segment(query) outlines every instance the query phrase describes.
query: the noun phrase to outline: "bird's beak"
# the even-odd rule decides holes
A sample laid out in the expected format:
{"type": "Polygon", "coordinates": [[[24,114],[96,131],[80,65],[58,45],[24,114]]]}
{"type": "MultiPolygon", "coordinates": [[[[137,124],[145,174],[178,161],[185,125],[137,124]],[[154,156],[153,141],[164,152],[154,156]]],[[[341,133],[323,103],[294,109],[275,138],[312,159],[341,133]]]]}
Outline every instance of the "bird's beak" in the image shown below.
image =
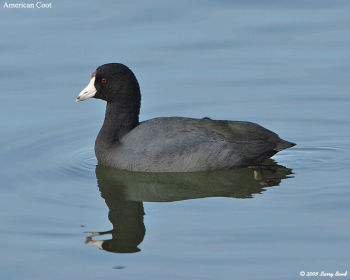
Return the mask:
{"type": "Polygon", "coordinates": [[[95,82],[95,76],[92,76],[90,81],[88,85],[80,92],[76,99],[76,102],[84,101],[85,100],[94,96],[96,96],[95,95],[97,91],[94,84],[95,82]]]}

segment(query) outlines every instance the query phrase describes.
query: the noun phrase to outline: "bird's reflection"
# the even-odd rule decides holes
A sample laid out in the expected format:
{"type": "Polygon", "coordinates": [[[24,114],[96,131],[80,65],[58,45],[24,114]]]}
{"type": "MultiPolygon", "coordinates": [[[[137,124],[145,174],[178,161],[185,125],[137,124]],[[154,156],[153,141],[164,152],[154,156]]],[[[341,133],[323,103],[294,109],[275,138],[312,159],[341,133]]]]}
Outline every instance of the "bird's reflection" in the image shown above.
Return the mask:
{"type": "Polygon", "coordinates": [[[138,246],[143,240],[145,234],[143,201],[152,202],[166,202],[211,197],[251,198],[253,194],[262,193],[267,187],[278,186],[282,179],[291,178],[292,170],[277,164],[270,159],[255,167],[207,172],[185,173],[150,173],[123,171],[101,166],[96,166],[96,175],[99,189],[109,209],[108,217],[113,226],[112,230],[101,232],[90,232],[86,239],[86,244],[95,244],[101,249],[111,252],[120,253],[131,253],[140,251],[138,246]],[[113,237],[108,240],[94,240],[93,237],[105,235],[110,233],[113,237]]]}

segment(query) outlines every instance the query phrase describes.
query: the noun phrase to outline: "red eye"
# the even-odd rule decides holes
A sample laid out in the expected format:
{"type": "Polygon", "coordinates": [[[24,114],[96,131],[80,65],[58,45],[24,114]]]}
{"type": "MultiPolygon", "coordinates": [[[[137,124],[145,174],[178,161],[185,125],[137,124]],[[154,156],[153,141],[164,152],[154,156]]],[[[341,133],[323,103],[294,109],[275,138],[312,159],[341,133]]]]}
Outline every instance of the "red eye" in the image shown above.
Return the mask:
{"type": "Polygon", "coordinates": [[[106,78],[102,78],[101,81],[101,83],[107,83],[107,79],[106,78]]]}

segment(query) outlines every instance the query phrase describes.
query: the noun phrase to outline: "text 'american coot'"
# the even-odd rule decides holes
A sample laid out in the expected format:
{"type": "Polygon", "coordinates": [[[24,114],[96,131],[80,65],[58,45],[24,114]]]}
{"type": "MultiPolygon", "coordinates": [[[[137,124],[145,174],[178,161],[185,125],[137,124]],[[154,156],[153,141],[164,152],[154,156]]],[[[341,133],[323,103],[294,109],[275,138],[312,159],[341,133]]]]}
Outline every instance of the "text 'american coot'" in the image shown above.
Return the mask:
{"type": "Polygon", "coordinates": [[[169,117],[157,118],[139,123],[140,102],[141,98],[139,85],[133,73],[127,66],[117,63],[112,63],[99,66],[92,75],[89,84],[81,92],[75,101],[82,101],[91,97],[101,99],[107,102],[104,122],[95,142],[95,153],[99,164],[125,170],[136,171],[161,172],[183,172],[204,171],[246,166],[258,163],[284,149],[294,146],[296,144],[280,139],[278,135],[255,123],[238,121],[214,120],[207,118],[200,119],[177,117],[169,117]]]}

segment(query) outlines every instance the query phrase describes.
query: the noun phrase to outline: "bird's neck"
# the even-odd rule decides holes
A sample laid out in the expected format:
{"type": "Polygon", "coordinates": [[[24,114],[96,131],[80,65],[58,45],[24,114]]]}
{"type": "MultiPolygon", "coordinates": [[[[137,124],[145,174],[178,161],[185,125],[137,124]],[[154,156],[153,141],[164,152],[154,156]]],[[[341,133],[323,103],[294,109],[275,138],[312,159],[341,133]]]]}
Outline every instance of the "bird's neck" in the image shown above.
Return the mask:
{"type": "Polygon", "coordinates": [[[107,148],[116,143],[119,142],[119,139],[139,124],[139,105],[135,103],[135,106],[124,106],[116,102],[107,103],[105,117],[103,125],[97,137],[95,146],[98,143],[100,147],[107,148]]]}

